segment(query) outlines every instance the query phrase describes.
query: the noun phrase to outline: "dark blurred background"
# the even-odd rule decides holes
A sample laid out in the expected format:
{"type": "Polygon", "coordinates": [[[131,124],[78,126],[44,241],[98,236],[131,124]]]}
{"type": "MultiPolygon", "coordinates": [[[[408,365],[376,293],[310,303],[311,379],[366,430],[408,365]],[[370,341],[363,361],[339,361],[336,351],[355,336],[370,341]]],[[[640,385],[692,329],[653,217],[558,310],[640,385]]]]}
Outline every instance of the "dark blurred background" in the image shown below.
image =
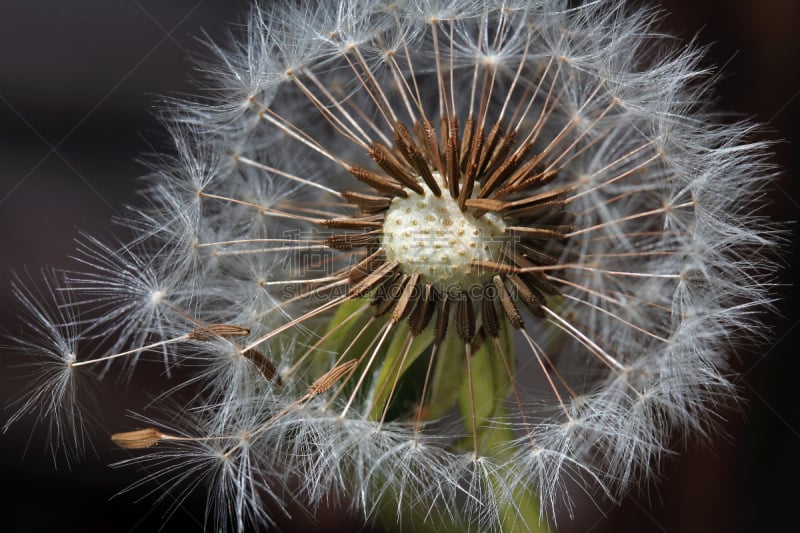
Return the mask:
{"type": "MultiPolygon", "coordinates": [[[[70,0],[3,0],[0,6],[0,316],[5,331],[20,330],[9,282],[13,271],[38,273],[42,266],[66,267],[80,229],[105,238],[118,232],[108,222],[127,204],[136,204],[137,177],[145,171],[135,160],[139,154],[169,146],[154,116],[160,96],[196,92],[189,56],[203,49],[197,38],[204,32],[219,39],[231,22],[240,21],[248,0],[70,0]]],[[[743,407],[725,413],[724,436],[709,446],[690,445],[687,451],[665,465],[662,483],[653,484],[616,507],[605,506],[605,515],[583,503],[574,521],[562,520],[559,531],[571,533],[641,532],[698,533],[781,531],[796,520],[800,459],[800,358],[797,351],[798,299],[795,277],[796,251],[791,244],[779,287],[781,316],[771,319],[775,340],[737,363],[743,407]]],[[[204,496],[201,492],[168,518],[166,506],[152,507],[156,494],[136,500],[146,492],[113,496],[141,476],[131,470],[113,470],[106,465],[128,455],[107,445],[108,433],[119,430],[126,409],[141,406],[146,399],[135,382],[128,390],[109,382],[97,407],[107,431],[96,431],[97,453],[68,468],[63,460],[54,466],[39,432],[31,435],[32,420],[21,421],[0,438],[0,522],[3,531],[125,532],[202,531],[204,496]]],[[[662,27],[687,41],[699,33],[699,43],[712,44],[706,63],[724,67],[725,76],[718,89],[719,107],[765,123],[763,139],[776,140],[774,162],[784,170],[770,194],[770,215],[780,221],[800,220],[800,195],[795,184],[800,171],[800,66],[799,2],[793,0],[670,0],[660,3],[668,12],[662,27]]],[[[5,405],[21,385],[13,356],[4,352],[0,361],[0,397],[5,405]]],[[[358,530],[358,520],[342,520],[332,510],[320,516],[316,530],[358,530]]],[[[284,523],[286,532],[312,527],[305,522],[284,523]]],[[[151,382],[161,377],[140,374],[138,379],[151,382]]]]}

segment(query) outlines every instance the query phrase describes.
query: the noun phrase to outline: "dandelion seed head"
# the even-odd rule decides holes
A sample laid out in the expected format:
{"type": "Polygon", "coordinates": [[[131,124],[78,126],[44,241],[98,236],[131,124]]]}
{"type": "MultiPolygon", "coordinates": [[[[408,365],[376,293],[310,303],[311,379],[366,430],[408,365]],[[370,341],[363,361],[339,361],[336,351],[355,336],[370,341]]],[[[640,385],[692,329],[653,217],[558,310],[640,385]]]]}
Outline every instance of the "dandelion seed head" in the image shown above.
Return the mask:
{"type": "MultiPolygon", "coordinates": [[[[775,233],[758,214],[769,174],[764,145],[750,140],[755,128],[747,123],[724,124],[706,105],[711,84],[698,48],[663,51],[654,11],[629,9],[623,2],[416,0],[350,0],[254,7],[242,36],[225,47],[210,45],[216,58],[203,67],[213,89],[208,100],[177,103],[168,121],[177,156],[156,161],[147,192],[151,206],[133,213],[128,224],[138,233],[133,243],[115,248],[90,240],[80,259],[90,272],[68,275],[75,301],[105,314],[87,332],[115,337],[112,354],[73,361],[73,367],[138,359],[140,352],[160,351],[165,365],[189,365],[194,374],[168,392],[198,391],[175,416],[184,421],[121,434],[117,441],[130,447],[173,445],[190,451],[178,463],[213,477],[213,502],[238,530],[268,521],[259,491],[282,507],[281,493],[301,494],[311,509],[325,501],[347,501],[367,519],[380,520],[386,506],[396,505],[392,520],[451,521],[476,530],[507,529],[573,511],[572,485],[614,501],[639,482],[654,477],[675,431],[710,437],[716,414],[733,396],[725,371],[731,342],[760,330],[752,311],[768,305],[768,283],[774,267],[764,254],[773,247],[775,233]]],[[[153,449],[154,466],[166,457],[153,449]]]]}

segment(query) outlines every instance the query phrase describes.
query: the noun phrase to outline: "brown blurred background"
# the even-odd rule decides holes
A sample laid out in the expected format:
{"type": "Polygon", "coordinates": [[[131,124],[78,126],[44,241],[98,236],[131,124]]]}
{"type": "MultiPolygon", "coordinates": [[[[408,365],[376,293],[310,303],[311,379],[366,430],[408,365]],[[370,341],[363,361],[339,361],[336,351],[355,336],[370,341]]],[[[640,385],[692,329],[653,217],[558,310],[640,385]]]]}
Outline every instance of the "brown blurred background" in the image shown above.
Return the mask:
{"type": "MultiPolygon", "coordinates": [[[[70,0],[4,0],[0,6],[0,314],[4,330],[19,331],[9,280],[12,271],[37,273],[43,265],[66,267],[80,229],[105,238],[117,232],[108,222],[126,204],[136,203],[137,179],[145,170],[134,161],[140,153],[164,148],[167,140],[153,115],[159,96],[194,92],[189,55],[203,49],[197,40],[203,29],[216,38],[245,12],[248,0],[70,0]]],[[[794,270],[796,251],[791,246],[780,286],[782,317],[773,318],[774,342],[736,364],[742,375],[739,384],[745,401],[740,411],[725,412],[727,438],[717,438],[712,446],[693,446],[665,466],[662,480],[615,507],[605,506],[605,515],[583,502],[575,521],[561,520],[559,531],[570,533],[628,532],[715,533],[786,530],[784,524],[795,523],[800,480],[800,359],[797,355],[798,298],[794,270]]],[[[699,43],[711,45],[707,64],[724,66],[725,77],[718,90],[719,107],[765,123],[764,139],[779,140],[773,161],[784,169],[771,194],[770,214],[780,221],[800,220],[800,195],[795,183],[800,171],[800,75],[800,3],[795,0],[666,0],[660,3],[669,13],[662,26],[687,41],[699,32],[699,43]]],[[[125,532],[202,531],[204,495],[200,493],[167,520],[165,506],[152,508],[153,496],[136,501],[145,491],[112,497],[141,476],[131,470],[113,470],[105,465],[128,455],[105,444],[108,433],[118,429],[126,408],[140,406],[147,400],[135,382],[128,392],[110,381],[98,406],[108,431],[96,432],[98,453],[67,469],[62,460],[55,469],[38,432],[31,437],[30,420],[16,425],[0,438],[0,519],[3,531],[125,532]]],[[[5,405],[20,387],[14,357],[4,352],[0,361],[0,397],[5,405]]],[[[340,522],[330,513],[320,518],[319,530],[357,530],[358,521],[340,522]]],[[[287,532],[309,527],[296,522],[283,525],[287,532]]],[[[149,382],[162,378],[138,371],[138,379],[149,382]]]]}

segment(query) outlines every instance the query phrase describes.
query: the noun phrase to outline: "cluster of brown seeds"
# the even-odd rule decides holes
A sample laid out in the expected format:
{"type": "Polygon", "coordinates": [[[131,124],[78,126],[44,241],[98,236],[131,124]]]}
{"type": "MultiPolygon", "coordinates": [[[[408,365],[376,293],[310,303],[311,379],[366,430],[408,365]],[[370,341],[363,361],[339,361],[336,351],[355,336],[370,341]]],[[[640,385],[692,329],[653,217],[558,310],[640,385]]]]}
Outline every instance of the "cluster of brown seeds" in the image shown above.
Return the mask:
{"type": "MultiPolygon", "coordinates": [[[[326,238],[325,245],[343,251],[360,251],[366,256],[344,274],[349,282],[348,300],[370,293],[376,317],[388,314],[392,323],[408,318],[412,336],[418,335],[436,317],[435,344],[444,340],[451,310],[455,316],[458,336],[467,343],[472,343],[477,335],[497,336],[501,316],[517,329],[524,327],[518,305],[519,300],[536,316],[544,316],[542,308],[548,295],[557,295],[560,291],[543,273],[559,261],[572,219],[565,200],[572,187],[544,188],[557,176],[557,172],[544,170],[540,156],[532,155],[533,141],[516,147],[517,131],[506,132],[498,123],[487,134],[470,116],[460,137],[458,119],[443,120],[438,133],[428,120],[414,124],[413,135],[403,123],[394,123],[392,148],[374,140],[368,153],[382,172],[354,166],[348,169],[353,176],[374,189],[374,193],[342,192],[343,198],[360,210],[357,216],[325,220],[322,225],[344,231],[326,238]],[[468,267],[483,284],[478,287],[460,286],[445,279],[433,280],[394,258],[388,257],[384,245],[393,228],[384,226],[395,199],[419,198],[431,200],[430,195],[438,199],[447,196],[471,220],[502,219],[501,246],[492,247],[492,259],[472,260],[468,267]]],[[[447,228],[422,228],[416,237],[421,247],[426,237],[440,233],[447,228]]],[[[479,235],[475,236],[478,246],[488,248],[479,235]]]]}

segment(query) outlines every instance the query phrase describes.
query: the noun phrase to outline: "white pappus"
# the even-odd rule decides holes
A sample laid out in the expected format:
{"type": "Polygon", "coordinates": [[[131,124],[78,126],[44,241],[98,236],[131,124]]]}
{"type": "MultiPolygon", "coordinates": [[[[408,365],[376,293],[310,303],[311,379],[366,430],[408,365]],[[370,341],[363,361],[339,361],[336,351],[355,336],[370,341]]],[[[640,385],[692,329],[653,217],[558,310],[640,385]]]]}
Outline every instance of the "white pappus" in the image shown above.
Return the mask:
{"type": "Polygon", "coordinates": [[[347,0],[255,7],[229,46],[211,45],[212,59],[201,66],[210,91],[201,99],[176,101],[165,114],[176,155],[155,161],[146,192],[150,206],[134,211],[127,222],[138,236],[125,246],[108,246],[88,237],[78,256],[86,273],[65,272],[58,284],[55,316],[44,315],[42,299],[19,289],[41,348],[29,351],[46,359],[46,394],[33,389],[10,420],[32,411],[59,416],[58,433],[74,425],[73,374],[103,372],[119,363],[126,373],[156,354],[160,365],[190,367],[194,373],[153,402],[171,413],[163,422],[143,417],[140,429],[114,434],[116,445],[147,451],[127,463],[144,464],[152,477],[180,492],[209,480],[209,523],[238,531],[272,522],[268,512],[296,499],[311,509],[330,500],[346,502],[365,517],[403,528],[448,522],[474,530],[544,530],[556,511],[574,512],[569,487],[612,501],[655,473],[674,432],[706,438],[713,430],[714,411],[735,397],[725,363],[737,338],[763,335],[756,311],[769,306],[776,228],[759,215],[760,198],[772,175],[765,144],[751,141],[754,124],[722,122],[706,105],[714,77],[701,66],[702,51],[692,46],[671,48],[657,31],[658,11],[632,9],[619,0],[578,4],[559,0],[347,0]],[[113,337],[110,354],[82,353],[78,341],[113,337]],[[107,319],[89,323],[78,319],[80,309],[101,310],[107,319]],[[64,330],[76,341],[64,346],[53,338],[64,330]]]}

